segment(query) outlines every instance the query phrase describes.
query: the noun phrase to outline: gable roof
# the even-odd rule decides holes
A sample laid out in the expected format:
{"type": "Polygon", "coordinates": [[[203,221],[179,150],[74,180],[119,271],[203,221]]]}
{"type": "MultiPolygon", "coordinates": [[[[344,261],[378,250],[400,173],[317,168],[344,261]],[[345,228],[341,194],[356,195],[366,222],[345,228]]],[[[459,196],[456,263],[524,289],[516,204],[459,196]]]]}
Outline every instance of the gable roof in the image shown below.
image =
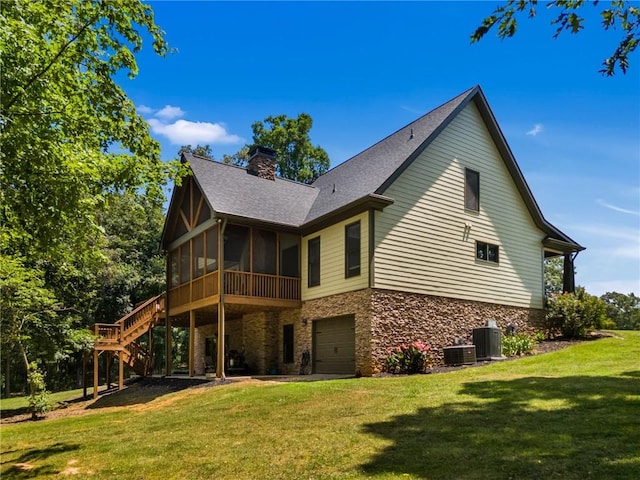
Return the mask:
{"type": "Polygon", "coordinates": [[[293,228],[300,228],[308,232],[327,222],[335,221],[336,216],[370,207],[382,208],[394,200],[383,195],[387,189],[470,102],[474,102],[536,226],[546,233],[545,246],[564,252],[579,251],[585,249],[548,222],[542,214],[503,135],[480,87],[475,86],[438,107],[319,177],[311,186],[281,179],[267,180],[248,174],[246,169],[217,162],[191,154],[184,154],[183,160],[189,162],[195,178],[213,211],[220,215],[293,228]]]}
{"type": "Polygon", "coordinates": [[[211,208],[216,214],[264,223],[299,228],[319,191],[307,185],[279,178],[272,180],[261,178],[251,174],[244,168],[218,162],[192,154],[183,154],[183,160],[188,162],[194,175],[194,179],[205,196],[211,208]]]}
{"type": "Polygon", "coordinates": [[[305,221],[312,221],[368,194],[383,194],[386,188],[382,188],[389,179],[394,179],[403,165],[408,166],[407,160],[412,160],[426,147],[425,142],[439,133],[447,121],[471,93],[475,89],[470,89],[404,127],[319,177],[312,185],[320,191],[305,221]]]}

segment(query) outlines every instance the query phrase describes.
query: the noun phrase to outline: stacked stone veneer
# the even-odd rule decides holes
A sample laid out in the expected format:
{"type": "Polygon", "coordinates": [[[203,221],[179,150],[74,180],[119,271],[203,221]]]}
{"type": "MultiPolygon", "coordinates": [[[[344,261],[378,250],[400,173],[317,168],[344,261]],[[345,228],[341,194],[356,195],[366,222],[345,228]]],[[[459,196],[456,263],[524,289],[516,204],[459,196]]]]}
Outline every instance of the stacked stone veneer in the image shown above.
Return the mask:
{"type": "MultiPolygon", "coordinates": [[[[381,372],[390,348],[418,340],[430,345],[431,362],[435,365],[444,363],[443,347],[453,345],[457,338],[472,344],[472,329],[484,326],[492,318],[503,331],[510,322],[518,332],[535,332],[544,318],[544,310],[492,304],[412,293],[374,289],[363,289],[304,302],[302,308],[269,312],[245,314],[242,318],[227,321],[226,332],[229,336],[228,349],[244,349],[246,362],[252,374],[263,374],[274,370],[284,374],[299,374],[302,353],[306,348],[312,353],[312,338],[314,322],[322,319],[350,315],[354,315],[355,335],[356,373],[368,376],[381,372]],[[294,325],[294,363],[283,363],[283,325],[294,325]]],[[[196,375],[204,371],[204,363],[198,359],[204,358],[204,337],[216,334],[216,324],[196,328],[196,375]]]]}
{"type": "Polygon", "coordinates": [[[429,345],[431,350],[431,361],[435,364],[442,364],[444,359],[443,347],[453,345],[456,339],[462,339],[465,343],[472,344],[472,329],[484,326],[487,320],[494,319],[503,332],[509,323],[515,326],[518,332],[534,332],[541,323],[544,315],[543,310],[500,305],[449,298],[393,291],[372,290],[372,370],[377,373],[381,370],[389,348],[419,340],[429,345]]]}

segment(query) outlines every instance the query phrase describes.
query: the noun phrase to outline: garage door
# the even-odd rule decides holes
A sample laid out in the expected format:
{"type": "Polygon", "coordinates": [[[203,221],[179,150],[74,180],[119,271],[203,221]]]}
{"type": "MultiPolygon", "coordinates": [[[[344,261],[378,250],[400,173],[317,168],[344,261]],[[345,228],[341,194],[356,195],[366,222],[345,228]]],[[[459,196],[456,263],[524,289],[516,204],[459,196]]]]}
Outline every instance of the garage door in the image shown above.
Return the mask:
{"type": "Polygon", "coordinates": [[[318,320],[313,322],[313,341],[314,363],[314,373],[341,374],[355,374],[355,338],[354,315],[346,316],[318,320]]]}

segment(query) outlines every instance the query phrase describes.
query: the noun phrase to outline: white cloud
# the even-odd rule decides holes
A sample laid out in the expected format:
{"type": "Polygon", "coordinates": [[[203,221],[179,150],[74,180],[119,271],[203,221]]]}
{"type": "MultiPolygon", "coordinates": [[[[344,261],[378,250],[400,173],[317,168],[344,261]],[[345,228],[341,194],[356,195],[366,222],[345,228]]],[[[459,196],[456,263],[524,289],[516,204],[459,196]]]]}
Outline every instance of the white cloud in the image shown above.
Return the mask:
{"type": "Polygon", "coordinates": [[[143,115],[147,115],[153,113],[155,110],[148,106],[144,105],[139,105],[137,108],[138,112],[142,113],[143,115]]]}
{"type": "Polygon", "coordinates": [[[213,144],[233,144],[240,143],[244,141],[241,137],[228,133],[223,124],[204,122],[193,122],[185,120],[178,120],[173,123],[168,124],[154,118],[148,120],[149,125],[154,133],[165,136],[169,139],[172,144],[179,145],[204,143],[213,144]]]}
{"type": "Polygon", "coordinates": [[[164,120],[170,120],[176,118],[182,117],[185,113],[180,107],[175,107],[170,105],[166,105],[154,114],[154,117],[158,117],[164,120]]]}
{"type": "Polygon", "coordinates": [[[534,136],[535,137],[536,136],[543,131],[544,128],[542,124],[538,123],[534,125],[532,129],[526,132],[526,135],[534,136]]]}
{"type": "Polygon", "coordinates": [[[600,205],[611,210],[616,211],[622,213],[638,216],[640,216],[640,211],[632,210],[627,209],[610,204],[605,201],[601,199],[597,199],[596,202],[600,205]]]}

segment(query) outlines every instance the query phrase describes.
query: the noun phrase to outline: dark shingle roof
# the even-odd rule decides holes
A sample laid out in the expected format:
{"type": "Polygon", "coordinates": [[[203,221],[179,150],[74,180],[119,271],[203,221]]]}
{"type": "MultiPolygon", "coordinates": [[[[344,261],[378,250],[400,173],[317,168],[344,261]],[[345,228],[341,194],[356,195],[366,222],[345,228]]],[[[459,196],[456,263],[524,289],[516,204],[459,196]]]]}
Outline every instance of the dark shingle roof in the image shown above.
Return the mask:
{"type": "Polygon", "coordinates": [[[383,185],[389,180],[408,159],[412,160],[414,152],[422,150],[421,146],[436,135],[444,123],[459,106],[471,96],[478,87],[470,89],[404,127],[318,178],[312,185],[320,191],[305,221],[311,221],[369,194],[374,193],[381,194],[383,185]]]}
{"type": "Polygon", "coordinates": [[[551,238],[566,242],[568,249],[583,250],[581,246],[548,222],[543,216],[524,178],[479,86],[475,86],[440,106],[319,177],[311,186],[277,178],[275,181],[262,179],[247,173],[246,169],[224,164],[189,154],[184,157],[191,165],[195,178],[214,211],[221,214],[292,227],[311,227],[355,205],[364,205],[366,200],[388,204],[393,200],[383,196],[386,189],[394,181],[469,102],[474,101],[536,225],[551,238]]]}
{"type": "Polygon", "coordinates": [[[191,154],[184,154],[184,158],[190,165],[196,181],[205,195],[211,207],[216,213],[287,226],[298,227],[302,224],[319,190],[306,185],[278,178],[274,180],[263,179],[248,173],[246,169],[214,161],[191,154]]]}

